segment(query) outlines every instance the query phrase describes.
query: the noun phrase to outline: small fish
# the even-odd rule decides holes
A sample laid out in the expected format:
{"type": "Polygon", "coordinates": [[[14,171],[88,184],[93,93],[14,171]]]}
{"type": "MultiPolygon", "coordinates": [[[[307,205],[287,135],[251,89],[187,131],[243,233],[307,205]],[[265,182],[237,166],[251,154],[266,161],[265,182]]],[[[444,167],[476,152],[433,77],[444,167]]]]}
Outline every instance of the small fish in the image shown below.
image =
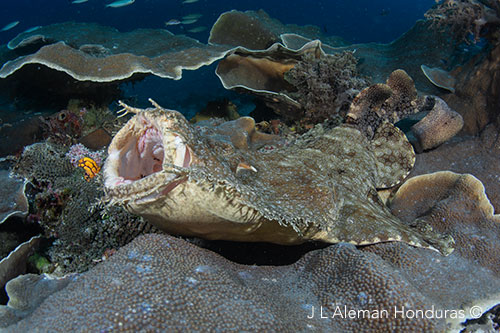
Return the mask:
{"type": "Polygon", "coordinates": [[[183,20],[198,19],[202,17],[204,15],[200,14],[190,14],[182,17],[183,20]]]}
{"type": "Polygon", "coordinates": [[[185,4],[194,3],[198,1],[199,0],[185,0],[181,3],[185,4]]]}
{"type": "Polygon", "coordinates": [[[74,4],[78,4],[87,2],[89,0],[75,0],[71,2],[74,4]]]}
{"type": "Polygon", "coordinates": [[[24,33],[27,33],[32,32],[41,28],[41,26],[36,26],[29,28],[24,31],[24,33]]]}
{"type": "Polygon", "coordinates": [[[134,0],[118,0],[116,1],[106,5],[106,7],[116,8],[126,6],[134,3],[136,1],[134,0]]]}
{"type": "Polygon", "coordinates": [[[182,20],[181,23],[185,25],[192,24],[198,21],[198,19],[189,19],[187,20],[182,20]]]}
{"type": "Polygon", "coordinates": [[[84,169],[85,173],[84,177],[86,181],[89,181],[98,174],[100,170],[100,166],[92,159],[88,157],[82,157],[78,162],[78,166],[83,168],[84,169]]]}
{"type": "Polygon", "coordinates": [[[200,26],[198,27],[197,27],[187,30],[188,32],[193,33],[198,33],[206,30],[208,28],[204,26],[200,26]]]}
{"type": "Polygon", "coordinates": [[[1,31],[6,31],[11,29],[18,25],[21,22],[19,21],[15,21],[13,22],[12,22],[6,25],[1,29],[0,30],[1,31]]]}
{"type": "Polygon", "coordinates": [[[176,25],[182,24],[180,23],[182,22],[176,19],[170,19],[169,21],[165,22],[166,27],[167,26],[176,25]]]}

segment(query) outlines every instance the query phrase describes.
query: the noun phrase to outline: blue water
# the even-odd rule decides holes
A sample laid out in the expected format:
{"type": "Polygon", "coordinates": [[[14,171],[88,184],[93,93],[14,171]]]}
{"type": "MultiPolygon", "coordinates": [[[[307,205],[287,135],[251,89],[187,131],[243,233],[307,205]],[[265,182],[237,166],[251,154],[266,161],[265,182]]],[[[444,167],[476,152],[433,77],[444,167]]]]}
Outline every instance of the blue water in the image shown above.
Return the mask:
{"type": "MultiPolygon", "coordinates": [[[[210,28],[222,12],[234,9],[241,10],[254,10],[263,9],[272,17],[286,24],[313,25],[320,27],[325,35],[339,36],[352,43],[378,42],[389,43],[411,28],[435,2],[434,0],[359,0],[355,1],[343,0],[316,1],[312,0],[271,1],[255,0],[222,1],[218,0],[200,0],[194,3],[183,4],[181,0],[137,0],[131,5],[119,8],[105,8],[112,1],[93,0],[80,4],[72,4],[70,0],[3,0],[0,9],[0,28],[13,21],[21,21],[18,25],[7,31],[0,32],[0,44],[5,44],[18,34],[32,27],[67,21],[94,22],[114,27],[122,31],[128,31],[140,28],[165,28],[164,23],[171,19],[180,19],[187,14],[198,13],[203,15],[196,23],[184,26],[180,25],[167,27],[174,34],[186,34],[203,42],[207,42],[210,28]],[[206,30],[199,33],[190,33],[185,30],[205,25],[206,30]]],[[[151,97],[166,107],[176,109],[189,116],[201,110],[208,101],[223,97],[230,98],[238,107],[240,113],[246,114],[254,107],[250,97],[225,90],[214,74],[216,64],[193,71],[184,71],[182,81],[174,81],[150,76],[139,82],[123,85],[124,96],[133,98],[136,105],[143,107],[148,105],[147,98],[151,97]]]]}
{"type": "MultiPolygon", "coordinates": [[[[263,9],[273,17],[285,23],[292,23],[300,25],[310,24],[320,26],[327,34],[340,36],[351,42],[390,42],[409,29],[417,19],[423,18],[423,13],[434,4],[435,0],[333,0],[325,1],[303,0],[276,1],[248,0],[222,1],[218,0],[201,0],[195,3],[183,4],[181,0],[136,0],[134,4],[119,8],[105,8],[105,4],[112,1],[92,0],[82,4],[73,4],[68,0],[3,0],[0,10],[0,28],[13,21],[20,21],[19,25],[8,31],[0,33],[0,43],[4,44],[19,33],[31,27],[35,26],[67,21],[94,22],[115,27],[122,31],[132,30],[138,28],[163,28],[165,21],[193,13],[199,13],[205,15],[192,27],[201,25],[210,27],[221,13],[232,9],[245,10],[263,9]]],[[[202,33],[191,34],[191,36],[205,42],[208,37],[208,30],[202,33]]],[[[181,27],[174,27],[170,30],[175,33],[182,33],[181,27]]]]}

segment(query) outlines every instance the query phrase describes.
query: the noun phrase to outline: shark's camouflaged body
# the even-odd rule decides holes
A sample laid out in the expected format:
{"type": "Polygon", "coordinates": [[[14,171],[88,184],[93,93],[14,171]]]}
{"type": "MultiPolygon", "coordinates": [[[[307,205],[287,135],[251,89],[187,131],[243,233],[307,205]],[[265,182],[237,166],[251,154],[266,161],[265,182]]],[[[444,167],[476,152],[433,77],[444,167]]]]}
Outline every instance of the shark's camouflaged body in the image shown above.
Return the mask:
{"type": "Polygon", "coordinates": [[[153,102],[154,108],[142,110],[124,105],[125,109],[136,114],[115,136],[109,148],[109,156],[104,167],[105,189],[110,202],[120,204],[131,212],[142,216],[160,228],[170,233],[216,239],[243,241],[262,241],[283,244],[295,244],[309,240],[317,240],[334,243],[347,242],[359,245],[390,241],[401,241],[417,246],[437,249],[445,254],[451,252],[452,238],[437,234],[429,226],[420,224],[407,225],[393,215],[377,195],[377,188],[391,187],[406,177],[414,162],[414,152],[404,134],[390,123],[384,122],[368,137],[351,124],[328,129],[320,125],[291,143],[280,146],[279,137],[256,132],[252,118],[245,117],[214,127],[202,127],[189,124],[180,112],[164,109],[153,102]],[[275,150],[258,149],[271,142],[275,150]]]}

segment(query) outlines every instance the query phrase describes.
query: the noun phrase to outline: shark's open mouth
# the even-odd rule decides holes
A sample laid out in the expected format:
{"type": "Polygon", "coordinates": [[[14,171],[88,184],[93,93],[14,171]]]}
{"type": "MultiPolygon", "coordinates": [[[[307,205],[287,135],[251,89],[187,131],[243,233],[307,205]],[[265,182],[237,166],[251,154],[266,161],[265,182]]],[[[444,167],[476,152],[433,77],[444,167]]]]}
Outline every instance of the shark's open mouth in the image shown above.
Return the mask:
{"type": "Polygon", "coordinates": [[[180,135],[172,131],[160,131],[154,120],[142,116],[140,121],[134,124],[134,128],[129,128],[130,132],[122,136],[123,140],[121,144],[110,148],[107,165],[109,166],[105,170],[105,187],[112,188],[123,185],[131,184],[149,176],[162,171],[166,171],[167,175],[166,180],[168,184],[166,187],[168,193],[180,183],[177,173],[168,173],[168,170],[172,170],[172,166],[184,168],[189,167],[192,159],[190,150],[180,135]]]}

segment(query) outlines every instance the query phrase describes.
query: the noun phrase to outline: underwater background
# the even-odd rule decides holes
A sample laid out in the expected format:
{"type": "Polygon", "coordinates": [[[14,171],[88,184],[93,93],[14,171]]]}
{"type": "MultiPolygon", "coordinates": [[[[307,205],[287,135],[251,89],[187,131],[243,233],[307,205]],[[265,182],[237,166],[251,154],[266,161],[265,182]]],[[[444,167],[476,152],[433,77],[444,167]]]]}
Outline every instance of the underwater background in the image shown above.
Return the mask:
{"type": "Polygon", "coordinates": [[[0,331],[124,331],[435,332],[500,332],[500,176],[500,0],[292,0],[288,1],[240,0],[4,0],[0,9],[0,331]],[[357,318],[327,317],[341,309],[360,311],[357,318]],[[384,317],[383,309],[405,309],[403,317],[384,317]],[[411,315],[429,309],[430,315],[411,315]]]}
{"type": "MultiPolygon", "coordinates": [[[[234,9],[243,11],[263,9],[271,16],[286,24],[313,25],[320,27],[325,35],[340,36],[349,43],[363,43],[370,42],[389,43],[407,31],[436,2],[432,0],[402,1],[378,0],[344,1],[340,0],[324,1],[314,1],[300,0],[288,2],[276,1],[214,1],[202,0],[192,3],[185,3],[181,1],[143,0],[136,0],[133,4],[118,8],[105,8],[110,1],[92,0],[79,4],[74,4],[68,0],[53,0],[49,2],[41,0],[21,0],[10,2],[5,2],[0,9],[0,25],[16,21],[20,22],[16,27],[0,33],[0,43],[6,43],[21,32],[33,27],[68,21],[85,22],[93,22],[113,27],[123,32],[141,28],[166,28],[165,23],[171,19],[180,19],[184,16],[192,14],[203,14],[194,24],[167,26],[168,30],[175,34],[185,34],[206,44],[210,29],[221,13],[234,9]],[[193,33],[186,31],[198,27],[205,27],[204,31],[193,33]]],[[[242,114],[247,114],[254,107],[245,96],[236,96],[225,90],[214,75],[216,64],[200,68],[197,72],[185,71],[180,82],[161,79],[152,76],[131,86],[124,86],[125,95],[135,96],[140,106],[147,106],[146,99],[150,97],[170,108],[177,109],[189,116],[195,115],[208,101],[226,96],[233,99],[242,114]]]]}

